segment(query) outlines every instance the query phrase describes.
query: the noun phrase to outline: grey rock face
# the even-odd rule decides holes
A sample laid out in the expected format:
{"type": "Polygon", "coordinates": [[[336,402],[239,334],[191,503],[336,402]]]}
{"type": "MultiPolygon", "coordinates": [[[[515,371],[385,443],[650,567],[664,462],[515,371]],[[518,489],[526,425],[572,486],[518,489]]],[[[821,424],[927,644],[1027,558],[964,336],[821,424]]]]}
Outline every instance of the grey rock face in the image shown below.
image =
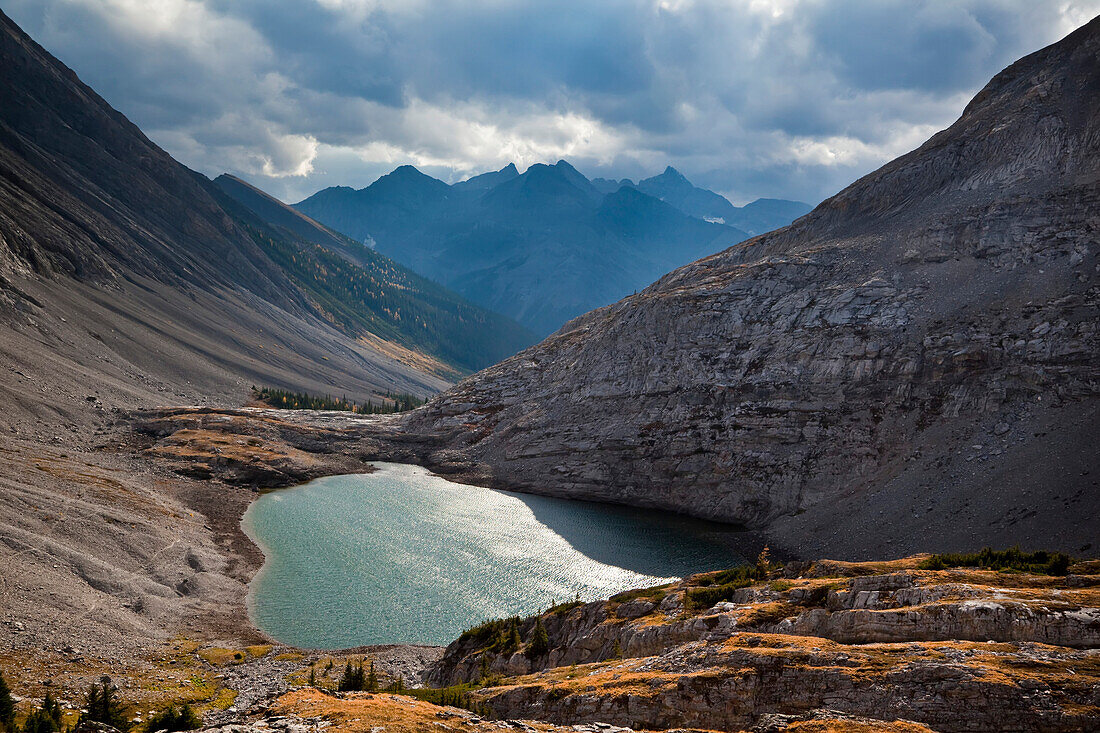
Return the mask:
{"type": "MultiPolygon", "coordinates": [[[[537,346],[468,379],[405,420],[407,430],[445,436],[449,464],[460,455],[495,485],[566,496],[658,507],[761,527],[811,508],[824,513],[834,502],[895,481],[934,497],[975,493],[992,474],[1012,472],[1015,490],[1063,492],[1086,480],[1037,462],[1017,467],[1010,459],[1027,447],[1047,456],[1057,445],[1098,435],[1100,258],[1100,20],[1018,62],[994,78],[953,125],[914,151],[860,180],[790,226],[672,272],[641,293],[576,319],[537,346]],[[1079,423],[1063,437],[1035,435],[1038,417],[1067,426],[1070,411],[1079,423]]],[[[1083,507],[1060,503],[1043,508],[1062,525],[1080,526],[1083,507]]],[[[965,536],[980,542],[989,535],[983,524],[965,536]]],[[[1081,466],[1096,468],[1095,450],[1081,466]]],[[[1045,500],[1033,493],[1023,504],[1045,500]]]]}
{"type": "MultiPolygon", "coordinates": [[[[721,602],[709,609],[694,611],[684,608],[684,593],[672,591],[661,605],[665,615],[636,622],[634,601],[617,605],[612,602],[588,603],[563,615],[549,614],[543,621],[550,640],[549,654],[532,660],[519,653],[510,658],[490,654],[490,671],[508,675],[522,675],[550,669],[624,658],[638,658],[663,654],[673,647],[694,642],[723,642],[741,633],[761,633],[825,639],[844,644],[958,641],[1048,644],[1068,649],[1100,649],[1100,608],[1066,600],[1056,591],[1040,601],[1020,589],[989,587],[967,583],[944,583],[937,579],[920,580],[904,573],[850,579],[841,588],[822,593],[821,587],[801,586],[780,593],[763,585],[736,590],[731,602],[721,602]],[[783,603],[779,619],[758,621],[744,614],[751,605],[783,603]]],[[[443,686],[479,680],[484,652],[474,641],[461,639],[451,643],[442,658],[429,668],[426,679],[430,685],[443,686]]],[[[533,618],[520,622],[521,635],[531,633],[533,618]]]]}
{"type": "MultiPolygon", "coordinates": [[[[487,700],[498,716],[506,717],[536,710],[540,719],[558,723],[601,720],[640,729],[783,730],[772,725],[808,714],[839,720],[861,718],[872,724],[895,720],[916,721],[936,731],[1075,731],[1095,728],[1096,718],[1084,704],[1063,702],[1088,700],[1089,692],[1079,690],[1068,695],[1027,679],[1005,685],[989,678],[968,661],[966,652],[939,662],[908,656],[902,648],[881,647],[875,651],[889,671],[870,674],[853,666],[865,663],[870,655],[864,650],[841,651],[827,646],[802,650],[796,659],[751,649],[696,642],[680,646],[652,658],[623,660],[608,671],[623,678],[643,681],[627,692],[568,690],[552,685],[524,684],[494,689],[487,700]],[[719,673],[692,673],[711,665],[724,670],[719,673]]],[[[1022,664],[1041,664],[1050,660],[1041,645],[1024,645],[1013,654],[1022,664]]],[[[1088,658],[1085,652],[1067,652],[1065,657],[1079,663],[1088,658]]]]}
{"type": "MultiPolygon", "coordinates": [[[[811,712],[830,718],[866,717],[871,722],[904,718],[940,731],[1003,730],[1093,730],[1098,718],[1095,675],[1088,672],[1100,641],[1100,610],[1095,606],[1098,576],[1081,574],[1075,580],[976,570],[924,571],[915,566],[889,573],[838,578],[825,562],[814,564],[808,577],[787,576],[736,590],[727,600],[705,609],[688,602],[704,578],[698,575],[647,597],[623,596],[541,615],[549,637],[550,652],[528,660],[521,652],[508,658],[492,653],[493,637],[468,635],[453,642],[426,677],[431,684],[444,685],[482,680],[485,666],[506,675],[522,675],[476,692],[500,717],[536,713],[540,719],[565,723],[601,720],[642,729],[775,730],[771,722],[797,719],[811,712]],[[649,616],[635,618],[639,600],[651,607],[649,616]],[[1053,673],[1054,665],[1065,665],[1062,675],[1053,673]]],[[[519,621],[522,636],[531,632],[534,619],[519,621]]],[[[848,571],[865,572],[874,568],[869,564],[848,571]]]]}

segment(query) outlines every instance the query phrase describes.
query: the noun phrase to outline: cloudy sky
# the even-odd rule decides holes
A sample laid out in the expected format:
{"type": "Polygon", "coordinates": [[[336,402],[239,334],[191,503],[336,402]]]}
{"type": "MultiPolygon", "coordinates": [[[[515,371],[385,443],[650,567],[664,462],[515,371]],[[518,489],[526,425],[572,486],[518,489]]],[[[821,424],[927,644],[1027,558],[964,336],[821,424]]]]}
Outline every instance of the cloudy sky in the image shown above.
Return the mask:
{"type": "Polygon", "coordinates": [[[672,164],[695,181],[742,203],[764,195],[816,202],[951,123],[988,78],[1015,59],[1058,39],[1100,13],[1100,0],[551,0],[17,0],[0,0],[0,7],[178,160],[209,175],[232,171],[292,203],[328,185],[364,186],[399,164],[410,163],[449,182],[515,162],[520,166],[566,158],[589,176],[644,178],[672,164]]]}

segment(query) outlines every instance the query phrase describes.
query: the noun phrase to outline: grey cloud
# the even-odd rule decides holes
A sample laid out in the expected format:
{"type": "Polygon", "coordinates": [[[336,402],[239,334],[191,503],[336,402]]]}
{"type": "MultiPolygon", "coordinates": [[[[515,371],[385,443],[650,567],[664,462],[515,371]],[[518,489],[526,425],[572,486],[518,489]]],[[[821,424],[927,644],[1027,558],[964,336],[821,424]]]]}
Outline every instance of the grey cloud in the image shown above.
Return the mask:
{"type": "Polygon", "coordinates": [[[521,163],[564,156],[592,175],[639,177],[673,164],[699,183],[742,200],[768,195],[817,201],[916,143],[931,129],[949,124],[984,80],[1017,57],[1043,46],[1100,11],[1100,0],[1036,3],[1025,0],[927,0],[775,0],[776,14],[746,0],[561,0],[557,2],[412,0],[163,0],[145,5],[117,0],[7,0],[5,11],[184,163],[215,176],[227,167],[291,201],[329,184],[364,185],[400,163],[411,162],[447,180],[498,167],[515,158],[521,163]]]}

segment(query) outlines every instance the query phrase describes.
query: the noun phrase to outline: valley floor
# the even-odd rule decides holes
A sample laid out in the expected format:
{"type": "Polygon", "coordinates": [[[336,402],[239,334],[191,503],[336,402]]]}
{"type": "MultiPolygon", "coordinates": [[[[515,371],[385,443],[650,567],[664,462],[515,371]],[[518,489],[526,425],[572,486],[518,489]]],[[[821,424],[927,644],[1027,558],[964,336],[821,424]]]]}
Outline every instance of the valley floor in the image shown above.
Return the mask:
{"type": "Polygon", "coordinates": [[[113,675],[137,711],[190,700],[204,712],[208,726],[242,722],[252,730],[425,731],[459,730],[588,731],[692,729],[844,731],[1085,730],[1100,724],[1100,571],[1095,563],[1076,566],[1064,577],[967,570],[921,570],[917,558],[887,563],[791,562],[757,582],[708,597],[697,592],[717,584],[706,575],[600,602],[552,609],[541,618],[550,638],[547,654],[527,656],[535,620],[520,620],[521,646],[506,653],[497,638],[458,640],[447,649],[403,646],[354,650],[331,655],[273,645],[249,624],[244,604],[247,583],[263,559],[240,530],[239,518],[260,489],[291,485],[322,475],[369,470],[370,461],[429,462],[433,469],[471,482],[491,484],[491,478],[434,443],[431,436],[403,432],[400,417],[278,411],[258,408],[172,408],[135,411],[100,410],[89,400],[88,420],[63,433],[64,421],[42,419],[36,432],[0,435],[0,481],[5,523],[0,550],[0,667],[26,709],[48,690],[65,700],[72,718],[86,686],[104,672],[113,675]],[[385,680],[452,686],[490,718],[389,693],[330,693],[345,662],[374,659],[385,680]],[[310,667],[318,674],[317,691],[305,685],[310,667]]]}

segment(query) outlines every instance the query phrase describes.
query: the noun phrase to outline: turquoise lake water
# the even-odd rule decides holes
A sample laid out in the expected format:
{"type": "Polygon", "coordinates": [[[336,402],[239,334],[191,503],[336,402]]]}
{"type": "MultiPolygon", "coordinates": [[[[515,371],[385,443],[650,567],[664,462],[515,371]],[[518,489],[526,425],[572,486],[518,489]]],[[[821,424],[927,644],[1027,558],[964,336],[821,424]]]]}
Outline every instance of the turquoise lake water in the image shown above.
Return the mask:
{"type": "Polygon", "coordinates": [[[376,473],[329,477],[260,497],[246,512],[241,526],[263,550],[267,561],[250,586],[248,604],[254,623],[275,639],[301,647],[335,649],[367,644],[398,643],[447,644],[466,628],[488,618],[530,613],[579,596],[590,601],[627,589],[657,584],[695,572],[727,567],[744,562],[737,549],[743,535],[725,525],[694,520],[674,514],[490,490],[453,483],[412,465],[380,464],[376,473]]]}

